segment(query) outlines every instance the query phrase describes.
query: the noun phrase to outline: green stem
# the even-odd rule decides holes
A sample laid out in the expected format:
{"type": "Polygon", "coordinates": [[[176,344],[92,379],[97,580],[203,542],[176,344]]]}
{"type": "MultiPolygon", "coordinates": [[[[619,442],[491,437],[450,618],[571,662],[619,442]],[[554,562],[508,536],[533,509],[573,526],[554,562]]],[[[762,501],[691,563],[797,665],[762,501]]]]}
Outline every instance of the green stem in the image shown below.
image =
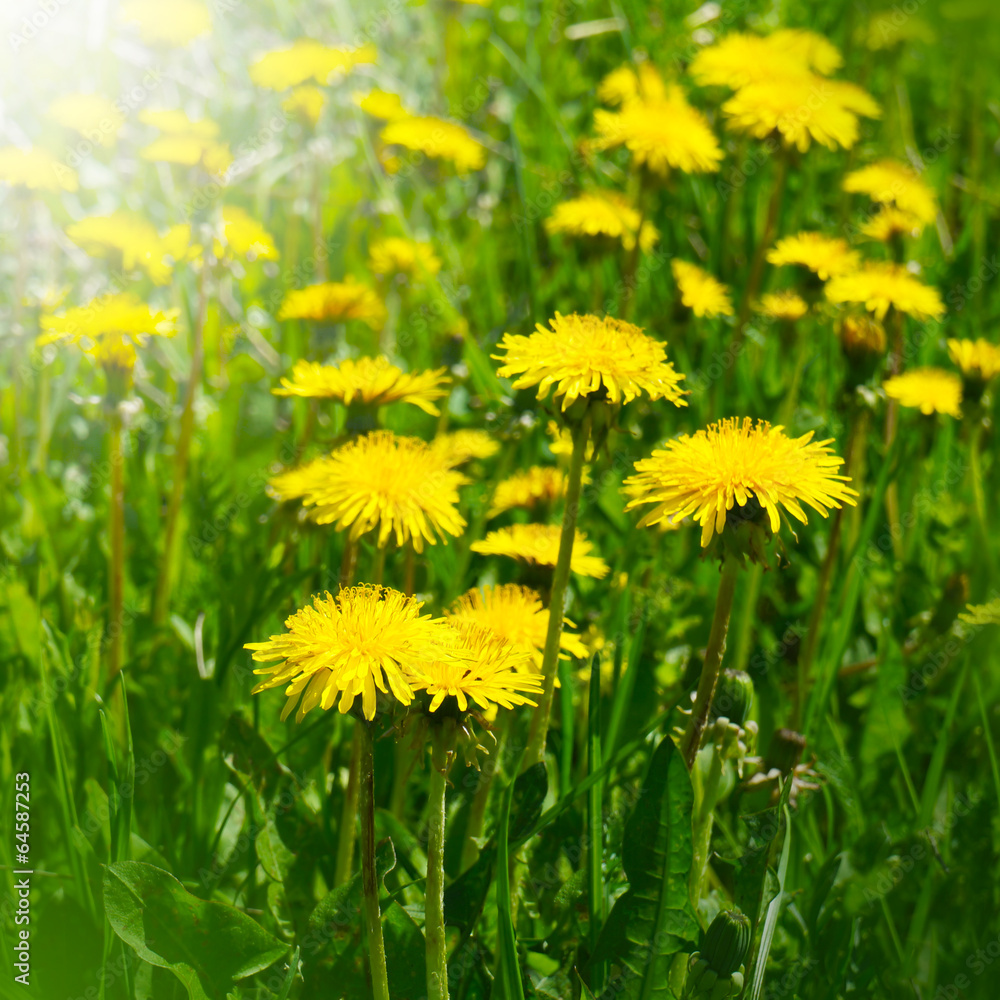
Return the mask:
{"type": "Polygon", "coordinates": [[[359,784],[359,772],[361,760],[361,740],[360,731],[362,724],[356,722],[352,739],[348,778],[339,827],[334,879],[334,887],[342,885],[350,878],[352,865],[355,836],[355,824],[358,804],[359,784]]]}
{"type": "Polygon", "coordinates": [[[566,590],[568,585],[580,498],[584,460],[592,422],[592,416],[589,407],[584,417],[573,429],[573,448],[569,471],[558,557],[553,576],[548,623],[542,663],[543,692],[533,716],[528,746],[524,760],[525,769],[543,760],[557,668],[565,605],[566,590]]]}
{"type": "Polygon", "coordinates": [[[970,462],[975,508],[981,539],[982,550],[988,569],[992,572],[993,564],[993,554],[983,484],[981,457],[981,438],[983,427],[983,422],[980,415],[976,413],[972,432],[970,436],[970,462]]]}
{"type": "MultiPolygon", "coordinates": [[[[895,478],[888,486],[885,497],[886,511],[889,524],[895,558],[902,563],[904,557],[902,533],[899,529],[900,521],[900,509],[898,484],[895,478]]],[[[904,335],[903,327],[904,315],[900,310],[892,309],[892,344],[886,374],[893,376],[901,373],[904,335]]],[[[891,398],[887,403],[885,429],[885,443],[887,452],[895,439],[897,432],[899,407],[897,399],[891,398]]]]}
{"type": "Polygon", "coordinates": [[[723,770],[723,764],[720,752],[713,748],[711,762],[707,777],[702,776],[700,768],[696,765],[692,770],[692,779],[695,786],[695,813],[693,827],[693,859],[689,882],[689,892],[692,905],[696,912],[701,898],[708,866],[708,859],[710,850],[714,811],[718,798],[723,770]]]}
{"type": "Polygon", "coordinates": [[[432,745],[432,762],[428,798],[428,839],[425,905],[425,927],[427,986],[428,1000],[448,1000],[447,953],[444,914],[444,861],[445,809],[447,776],[451,764],[455,733],[452,721],[446,719],[441,732],[434,734],[432,745]]]}
{"type": "Polygon", "coordinates": [[[734,558],[728,555],[723,564],[714,614],[694,706],[687,726],[681,740],[681,750],[690,772],[699,748],[702,733],[706,724],[719,675],[740,563],[734,558]]]}
{"type": "Polygon", "coordinates": [[[110,545],[109,586],[109,666],[107,682],[113,681],[121,669],[122,657],[124,566],[124,477],[122,443],[122,422],[119,408],[115,401],[110,417],[110,516],[109,523],[110,545]]]}
{"type": "Polygon", "coordinates": [[[362,903],[367,941],[367,948],[371,975],[373,1000],[389,1000],[389,993],[375,862],[374,783],[373,724],[366,722],[358,722],[356,728],[360,733],[360,790],[362,903]]]}

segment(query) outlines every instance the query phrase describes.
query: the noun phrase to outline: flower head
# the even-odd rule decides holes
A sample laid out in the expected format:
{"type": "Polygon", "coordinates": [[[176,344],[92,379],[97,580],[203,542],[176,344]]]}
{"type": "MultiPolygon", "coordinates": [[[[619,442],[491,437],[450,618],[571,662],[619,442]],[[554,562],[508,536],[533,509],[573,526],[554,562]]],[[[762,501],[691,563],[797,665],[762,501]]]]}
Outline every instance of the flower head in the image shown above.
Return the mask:
{"type": "Polygon", "coordinates": [[[360,694],[364,717],[370,721],[376,714],[377,692],[390,693],[403,705],[411,703],[413,670],[443,654],[449,638],[444,621],[419,614],[423,603],[388,588],[367,585],[342,589],[338,595],[315,596],[312,605],[298,611],[285,620],[286,633],[271,636],[266,642],[244,644],[258,663],[280,662],[253,671],[267,677],[254,687],[253,694],[284,685],[287,701],[281,715],[283,721],[298,705],[297,722],[318,705],[327,711],[337,703],[341,714],[349,712],[360,694]]]}
{"type": "Polygon", "coordinates": [[[410,113],[403,105],[400,95],[375,89],[366,94],[354,94],[354,102],[365,112],[375,118],[385,121],[408,117],[410,113]]]}
{"type": "Polygon", "coordinates": [[[769,318],[781,321],[794,321],[799,319],[808,312],[808,304],[798,295],[790,290],[763,294],[756,308],[759,313],[769,318]]]}
{"type": "Polygon", "coordinates": [[[231,164],[233,159],[228,145],[218,140],[219,126],[215,122],[208,119],[191,120],[182,110],[144,110],[139,113],[139,121],[156,128],[161,132],[160,136],[140,151],[139,155],[147,161],[173,163],[185,166],[200,166],[210,174],[224,174],[231,164]]]}
{"type": "Polygon", "coordinates": [[[76,191],[78,187],[77,173],[44,150],[34,147],[24,149],[14,146],[0,147],[0,182],[33,190],[54,192],[63,191],[76,191]]]}
{"type": "Polygon", "coordinates": [[[1000,347],[989,342],[982,338],[975,340],[967,340],[949,339],[947,343],[951,360],[961,369],[963,375],[967,378],[985,383],[1000,374],[1000,347]]]}
{"type": "Polygon", "coordinates": [[[423,440],[398,436],[389,431],[376,431],[349,442],[330,455],[270,480],[271,493],[284,500],[300,498],[313,520],[321,524],[334,524],[338,530],[350,529],[350,537],[355,540],[368,531],[378,529],[377,544],[383,548],[393,535],[397,547],[410,542],[418,553],[423,551],[425,543],[447,542],[447,535],[459,536],[467,523],[457,511],[458,489],[468,480],[445,464],[423,440]]]}
{"type": "Polygon", "coordinates": [[[765,80],[792,77],[806,74],[813,71],[827,76],[841,66],[842,58],[835,46],[822,36],[803,29],[783,29],[765,37],[749,33],[730,33],[719,41],[699,52],[691,63],[690,71],[694,79],[702,86],[718,85],[736,89],[765,80]]]}
{"type": "Polygon", "coordinates": [[[215,240],[215,256],[242,257],[250,261],[261,259],[274,260],[280,256],[274,237],[255,219],[241,207],[233,205],[227,205],[222,208],[221,215],[222,227],[221,240],[215,240]]]}
{"type": "Polygon", "coordinates": [[[395,402],[409,403],[434,416],[440,414],[433,402],[446,394],[445,385],[449,382],[442,369],[407,374],[382,355],[376,358],[364,357],[355,360],[347,359],[333,366],[300,360],[295,363],[291,378],[281,378],[281,387],[272,390],[274,395],[337,399],[349,406],[356,402],[375,407],[395,402]]]}
{"type": "Polygon", "coordinates": [[[464,428],[458,430],[438,435],[430,443],[430,447],[439,460],[450,468],[458,466],[475,459],[488,459],[499,451],[500,446],[496,439],[487,431],[474,428],[464,428]]]}
{"type": "Polygon", "coordinates": [[[847,192],[867,194],[873,201],[892,206],[914,217],[918,222],[927,225],[935,220],[937,209],[935,195],[916,172],[906,164],[895,160],[885,159],[852,172],[845,177],[842,188],[847,192]]]}
{"type": "Polygon", "coordinates": [[[641,251],[649,252],[656,243],[660,235],[650,221],[642,221],[639,212],[629,204],[625,197],[616,192],[595,190],[558,204],[553,213],[545,222],[546,231],[553,234],[558,233],[581,237],[601,237],[619,242],[627,252],[635,248],[637,233],[641,251]]]}
{"type": "Polygon", "coordinates": [[[743,507],[755,500],[767,515],[772,532],[780,529],[780,507],[804,524],[807,519],[802,505],[807,504],[826,518],[829,507],[840,507],[843,501],[853,506],[856,493],[845,485],[850,478],[836,474],[843,461],[828,448],[830,441],[812,442],[812,431],[798,438],[788,438],[781,427],[748,418],[727,418],[694,433],[670,441],[649,458],[636,462],[635,474],[624,482],[627,495],[632,498],[626,510],[651,503],[655,506],[640,519],[640,526],[656,524],[668,516],[676,520],[689,514],[702,526],[701,543],[704,548],[726,526],[727,514],[736,505],[743,507]]]}
{"type": "Polygon", "coordinates": [[[487,516],[493,518],[508,510],[521,507],[533,510],[539,504],[550,505],[564,496],[567,488],[567,476],[560,468],[551,466],[533,466],[516,473],[498,484],[492,499],[492,503],[487,516]]]}
{"type": "Polygon", "coordinates": [[[388,237],[373,243],[370,249],[370,266],[373,272],[380,275],[402,274],[413,275],[436,275],[440,269],[441,263],[430,244],[397,237],[388,237]]]}
{"type": "Polygon", "coordinates": [[[943,315],[945,308],[936,289],[920,282],[903,266],[887,261],[867,261],[861,270],[833,277],[824,288],[828,300],[834,303],[861,303],[881,321],[890,307],[918,319],[933,319],[943,315]]]}
{"type": "Polygon", "coordinates": [[[483,168],[486,160],[486,150],[464,127],[456,123],[432,116],[403,115],[390,120],[381,133],[382,142],[387,146],[397,145],[432,158],[451,162],[459,174],[483,168]]]}
{"type": "Polygon", "coordinates": [[[835,276],[856,271],[860,265],[860,256],[848,247],[846,240],[812,232],[802,232],[779,240],[775,246],[767,255],[768,262],[776,266],[793,265],[804,266],[816,274],[823,282],[835,276]]]}
{"type": "MultiPolygon", "coordinates": [[[[561,529],[559,525],[535,524],[516,524],[487,533],[486,538],[471,545],[471,550],[484,555],[500,555],[514,558],[533,565],[555,567],[559,550],[561,529]]],[[[572,551],[571,571],[581,576],[603,578],[609,570],[608,564],[600,557],[591,554],[593,546],[584,534],[577,530],[572,551]]]]}
{"type": "Polygon", "coordinates": [[[918,236],[925,226],[917,216],[893,206],[884,205],[880,210],[864,222],[860,227],[860,232],[864,235],[881,242],[889,242],[898,236],[918,236]]]}
{"type": "Polygon", "coordinates": [[[448,697],[454,698],[460,712],[468,712],[470,702],[488,712],[495,704],[510,709],[517,705],[536,705],[530,696],[543,693],[541,675],[524,668],[530,664],[530,653],[491,630],[473,622],[451,619],[449,623],[452,643],[446,656],[416,664],[413,669],[413,687],[425,690],[432,700],[427,711],[433,714],[439,710],[448,697]]]}
{"type": "Polygon", "coordinates": [[[298,117],[312,126],[316,125],[326,104],[326,95],[320,87],[312,84],[302,84],[293,88],[281,102],[282,108],[291,115],[298,117]]]}
{"type": "Polygon", "coordinates": [[[596,137],[588,143],[588,148],[600,151],[625,146],[631,153],[636,164],[662,176],[675,169],[688,173],[717,172],[723,153],[705,115],[689,104],[682,89],[676,85],[666,86],[654,67],[648,63],[642,63],[630,87],[622,70],[616,71],[615,88],[605,87],[602,92],[621,105],[618,111],[596,110],[594,118],[596,137]]]}
{"type": "Polygon", "coordinates": [[[285,90],[310,81],[323,85],[343,76],[357,65],[375,63],[376,51],[374,44],[367,43],[356,48],[342,48],[327,46],[318,41],[308,38],[300,38],[289,47],[267,53],[250,65],[250,78],[256,85],[275,90],[285,90]]]}
{"type": "Polygon", "coordinates": [[[693,311],[697,317],[714,317],[733,314],[733,307],[726,286],[705,270],[693,264],[675,258],[671,262],[671,270],[680,290],[682,303],[693,311]]]}
{"type": "Polygon", "coordinates": [[[279,311],[278,319],[307,319],[316,321],[339,322],[358,320],[377,330],[385,323],[386,309],[381,299],[372,288],[349,276],[344,282],[326,282],[291,291],[286,296],[279,311]]]}
{"type": "MultiPolygon", "coordinates": [[[[472,589],[458,599],[447,614],[451,621],[467,621],[489,629],[529,654],[534,670],[540,670],[550,614],[536,591],[514,584],[504,584],[472,589]]],[[[586,658],[587,649],[577,634],[562,631],[559,645],[564,653],[577,658],[586,658]]]]}
{"type": "Polygon", "coordinates": [[[887,397],[898,400],[902,406],[919,409],[924,415],[931,415],[936,412],[957,418],[961,418],[962,382],[958,375],[939,368],[931,367],[915,368],[886,380],[884,387],[887,397]]]}
{"type": "Polygon", "coordinates": [[[850,357],[854,357],[860,360],[866,356],[883,354],[886,350],[887,342],[884,328],[879,321],[865,314],[858,315],[850,314],[843,317],[839,325],[839,333],[844,351],[850,357]]]}
{"type": "Polygon", "coordinates": [[[148,44],[162,44],[168,46],[184,46],[197,37],[210,31],[211,23],[208,9],[203,0],[172,0],[168,5],[159,0],[124,0],[119,8],[122,19],[137,24],[140,37],[148,44]]]}
{"type": "Polygon", "coordinates": [[[610,317],[573,314],[565,317],[557,312],[548,329],[537,323],[535,332],[528,336],[505,334],[499,346],[506,354],[492,356],[504,362],[498,372],[503,377],[519,376],[512,386],[517,389],[538,385],[538,399],[545,399],[552,386],[556,396],[563,396],[562,407],[564,411],[582,396],[605,393],[613,403],[628,402],[645,392],[653,399],[663,398],[679,406],[686,405],[678,385],[683,376],[667,361],[664,346],[630,323],[610,317]]]}

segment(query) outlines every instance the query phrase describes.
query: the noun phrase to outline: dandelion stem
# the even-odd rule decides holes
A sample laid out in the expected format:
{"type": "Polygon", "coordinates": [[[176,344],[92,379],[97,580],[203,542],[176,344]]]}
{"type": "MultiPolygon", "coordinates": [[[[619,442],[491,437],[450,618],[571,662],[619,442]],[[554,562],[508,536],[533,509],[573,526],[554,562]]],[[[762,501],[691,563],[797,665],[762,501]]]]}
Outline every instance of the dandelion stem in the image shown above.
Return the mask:
{"type": "Polygon", "coordinates": [[[425,902],[425,928],[427,983],[428,1000],[448,1000],[447,954],[444,915],[444,860],[445,808],[447,778],[451,763],[455,734],[453,721],[445,720],[441,732],[435,733],[432,743],[432,761],[428,797],[428,831],[427,872],[425,902]]]}
{"type": "Polygon", "coordinates": [[[720,582],[713,619],[692,714],[681,740],[681,750],[689,770],[693,767],[703,731],[706,724],[719,675],[739,568],[739,561],[728,555],[723,564],[720,582]]]}
{"type": "Polygon", "coordinates": [[[121,669],[124,599],[124,477],[122,443],[122,421],[120,411],[115,400],[110,413],[110,440],[109,444],[110,474],[110,500],[109,525],[110,547],[109,582],[109,667],[107,681],[113,681],[121,669]]]}
{"type": "Polygon", "coordinates": [[[693,859],[689,880],[689,893],[692,905],[697,910],[702,893],[707,871],[715,807],[718,799],[723,770],[722,756],[717,748],[711,750],[711,761],[707,776],[702,773],[700,766],[695,766],[692,770],[692,778],[695,789],[695,805],[693,837],[693,859]]]}
{"type": "Polygon", "coordinates": [[[352,739],[347,788],[346,788],[339,829],[334,878],[334,887],[344,884],[351,875],[355,834],[355,823],[358,801],[359,772],[361,759],[361,740],[360,731],[362,724],[356,722],[352,739]]]}
{"type": "Polygon", "coordinates": [[[542,662],[543,692],[533,715],[528,746],[524,760],[524,768],[543,760],[557,668],[565,605],[580,498],[584,460],[592,422],[592,416],[589,407],[584,417],[572,430],[573,448],[569,471],[558,557],[553,576],[547,630],[542,662]]]}
{"type": "Polygon", "coordinates": [[[375,860],[374,791],[373,725],[369,722],[358,722],[355,730],[360,732],[360,797],[362,893],[373,1000],[389,1000],[384,941],[382,931],[375,860]]]}

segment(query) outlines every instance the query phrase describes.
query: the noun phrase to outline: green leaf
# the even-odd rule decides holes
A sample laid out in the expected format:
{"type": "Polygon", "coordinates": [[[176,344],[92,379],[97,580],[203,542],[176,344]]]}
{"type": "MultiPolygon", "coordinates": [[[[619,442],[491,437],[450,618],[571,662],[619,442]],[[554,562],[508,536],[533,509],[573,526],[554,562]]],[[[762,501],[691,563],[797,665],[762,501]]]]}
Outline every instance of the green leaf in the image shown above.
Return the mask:
{"type": "Polygon", "coordinates": [[[517,955],[517,944],[513,922],[509,875],[509,840],[508,833],[512,799],[515,791],[516,782],[511,782],[505,790],[497,829],[497,871],[496,886],[498,933],[497,971],[491,996],[493,1000],[524,1000],[523,983],[517,955]]]}
{"type": "Polygon", "coordinates": [[[202,900],[192,895],[169,873],[142,862],[125,861],[104,866],[104,904],[106,915],[117,935],[148,963],[171,970],[183,984],[192,1000],[210,1000],[225,995],[237,981],[265,969],[287,953],[288,947],[239,910],[220,902],[202,900]]]}
{"type": "Polygon", "coordinates": [[[423,996],[426,991],[426,953],[424,936],[412,916],[395,901],[383,913],[383,929],[390,994],[393,1000],[406,1000],[410,998],[423,996]]]}
{"type": "Polygon", "coordinates": [[[700,930],[688,896],[688,878],[692,862],[692,825],[693,791],[685,763],[669,737],[665,737],[654,752],[636,807],[625,827],[621,860],[630,886],[615,903],[596,946],[592,961],[612,961],[630,972],[623,995],[640,1000],[675,998],[668,981],[674,954],[691,949],[700,930]]]}

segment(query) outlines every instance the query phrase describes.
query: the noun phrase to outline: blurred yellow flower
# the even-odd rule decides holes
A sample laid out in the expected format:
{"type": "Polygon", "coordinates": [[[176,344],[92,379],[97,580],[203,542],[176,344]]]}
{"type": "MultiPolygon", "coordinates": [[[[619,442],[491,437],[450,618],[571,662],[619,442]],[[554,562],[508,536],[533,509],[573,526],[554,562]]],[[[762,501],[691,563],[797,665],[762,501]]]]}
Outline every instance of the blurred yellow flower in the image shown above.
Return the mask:
{"type": "Polygon", "coordinates": [[[760,314],[779,321],[795,321],[805,315],[808,311],[808,304],[796,292],[786,290],[762,295],[755,308],[760,314]]]}
{"type": "MultiPolygon", "coordinates": [[[[561,529],[560,525],[536,524],[516,524],[487,533],[485,539],[472,543],[471,550],[484,555],[499,555],[514,558],[529,564],[554,568],[558,557],[561,529]]],[[[609,572],[609,565],[600,557],[592,554],[593,545],[582,532],[576,531],[572,552],[571,571],[575,574],[588,577],[602,578],[609,572]]]]}
{"type": "Polygon", "coordinates": [[[212,29],[208,8],[202,0],[172,0],[168,3],[163,0],[122,0],[119,9],[121,20],[137,23],[141,39],[148,44],[163,44],[169,46],[182,46],[212,29]]]}
{"type": "Polygon", "coordinates": [[[714,172],[718,170],[723,153],[705,115],[689,104],[682,89],[677,84],[665,85],[655,67],[643,62],[634,75],[634,85],[626,84],[627,77],[622,69],[615,72],[610,86],[607,77],[602,91],[621,107],[618,111],[596,110],[594,117],[596,137],[587,143],[587,148],[602,151],[625,145],[636,163],[663,177],[673,168],[688,173],[714,172]]]}
{"type": "Polygon", "coordinates": [[[291,379],[282,376],[281,387],[272,390],[274,395],[337,399],[349,406],[355,402],[375,407],[397,402],[409,403],[434,416],[440,415],[434,401],[446,395],[449,381],[444,368],[416,373],[406,373],[383,356],[375,358],[363,357],[356,360],[347,359],[335,365],[327,365],[301,360],[294,364],[291,379]]]}
{"type": "Polygon", "coordinates": [[[768,252],[766,260],[774,266],[795,265],[804,266],[815,273],[823,282],[834,276],[855,272],[860,266],[860,256],[848,247],[846,240],[813,232],[801,232],[779,240],[773,249],[768,252]]]}
{"type": "Polygon", "coordinates": [[[348,276],[344,282],[326,282],[291,291],[286,295],[278,314],[278,320],[295,319],[307,319],[316,321],[343,322],[349,320],[358,320],[377,330],[385,323],[386,309],[381,299],[372,288],[348,276]]]}
{"type": "Polygon", "coordinates": [[[274,260],[280,257],[274,237],[255,219],[241,207],[233,205],[225,205],[221,210],[222,238],[215,241],[214,252],[217,257],[243,257],[250,261],[261,259],[274,260]]]}
{"type": "Polygon", "coordinates": [[[367,43],[356,48],[329,47],[311,38],[300,38],[289,47],[267,53],[251,64],[249,71],[251,81],[259,86],[275,90],[284,90],[311,80],[318,84],[326,84],[344,75],[357,65],[374,63],[377,55],[374,44],[367,43]]]}
{"type": "Polygon", "coordinates": [[[514,508],[522,508],[533,509],[540,504],[550,505],[563,498],[567,487],[567,476],[560,468],[548,466],[532,466],[525,470],[518,471],[497,485],[487,517],[492,518],[514,508]]]}
{"type": "Polygon", "coordinates": [[[962,339],[949,339],[947,343],[950,358],[961,370],[964,376],[983,382],[988,382],[1000,373],[1000,347],[982,338],[976,340],[962,339]]]}
{"type": "Polygon", "coordinates": [[[625,481],[625,491],[630,498],[626,511],[645,504],[655,504],[639,521],[639,526],[653,525],[671,516],[675,521],[689,514],[702,526],[701,545],[707,547],[714,533],[722,533],[729,510],[755,501],[767,514],[771,530],[777,532],[781,524],[779,505],[803,524],[808,520],[801,504],[807,504],[826,518],[828,508],[841,506],[842,501],[854,506],[856,493],[846,485],[850,478],[836,474],[843,460],[831,453],[828,441],[812,442],[813,431],[798,438],[788,438],[781,427],[748,418],[727,418],[693,434],[680,436],[635,465],[636,474],[625,481]]]}
{"type": "Polygon", "coordinates": [[[139,112],[139,120],[143,123],[159,129],[162,134],[138,153],[142,158],[153,162],[160,161],[189,166],[201,165],[208,173],[223,174],[233,162],[228,145],[218,140],[219,126],[209,119],[192,120],[182,111],[174,109],[163,110],[147,110],[139,112]]]}
{"type": "Polygon", "coordinates": [[[380,275],[400,274],[417,275],[425,274],[433,276],[439,272],[441,263],[430,244],[397,237],[387,237],[374,242],[370,249],[370,266],[373,272],[380,275]]]}
{"type": "Polygon", "coordinates": [[[889,378],[884,384],[885,393],[889,398],[898,400],[901,405],[910,408],[917,408],[926,416],[936,412],[961,419],[962,383],[958,375],[935,367],[919,367],[889,378]]]}
{"type": "Polygon", "coordinates": [[[678,386],[683,377],[666,359],[664,345],[645,334],[641,328],[616,318],[573,314],[565,317],[557,312],[548,329],[537,323],[535,332],[527,336],[506,333],[498,346],[505,354],[492,356],[503,362],[498,372],[501,377],[517,377],[513,384],[514,390],[538,385],[538,399],[544,399],[554,385],[554,396],[563,396],[562,407],[564,411],[582,396],[607,396],[612,403],[629,402],[644,392],[652,399],[664,399],[678,406],[687,405],[678,386]]]}
{"type": "Polygon", "coordinates": [[[879,261],[866,261],[861,270],[832,278],[824,288],[828,301],[835,303],[853,302],[862,304],[881,321],[890,307],[918,319],[935,319],[944,314],[945,308],[936,289],[920,282],[903,266],[891,262],[879,261]]]}
{"type": "Polygon", "coordinates": [[[735,89],[764,80],[793,77],[814,71],[827,76],[840,67],[843,60],[837,48],[822,36],[803,29],[783,29],[766,36],[744,33],[730,33],[719,41],[699,52],[691,62],[690,71],[693,78],[702,86],[718,85],[735,89]]]}
{"type": "Polygon", "coordinates": [[[885,159],[850,173],[844,179],[843,188],[846,192],[866,194],[874,201],[890,205],[914,217],[923,224],[929,224],[934,221],[937,211],[936,199],[933,191],[909,165],[895,160],[885,159]]]}
{"type": "Polygon", "coordinates": [[[467,428],[439,435],[430,442],[430,448],[447,467],[455,467],[474,459],[485,459],[491,457],[499,451],[500,445],[486,430],[467,428]]]}
{"type": "Polygon", "coordinates": [[[861,233],[873,239],[883,242],[889,242],[899,236],[918,236],[924,227],[923,222],[916,216],[908,212],[889,205],[883,205],[881,209],[860,226],[861,233]]]}
{"type": "Polygon", "coordinates": [[[0,147],[0,184],[4,183],[39,191],[76,191],[78,187],[78,179],[75,171],[59,161],[45,150],[34,147],[24,149],[14,146],[0,147]]]}
{"type": "Polygon", "coordinates": [[[844,316],[839,325],[839,334],[846,354],[860,357],[869,354],[880,354],[885,352],[887,344],[885,330],[879,321],[865,314],[844,316]]]}
{"type": "Polygon", "coordinates": [[[459,174],[482,168],[486,161],[486,150],[462,125],[432,116],[407,116],[392,118],[381,132],[382,142],[387,146],[397,145],[432,158],[446,160],[452,163],[459,174]]]}
{"type": "Polygon", "coordinates": [[[282,101],[282,108],[290,114],[300,117],[312,125],[317,124],[325,105],[326,97],[324,93],[319,87],[309,84],[303,84],[294,88],[282,101]]]}
{"type": "Polygon", "coordinates": [[[270,491],[281,500],[300,499],[318,524],[334,524],[337,530],[350,529],[350,537],[355,540],[370,530],[378,529],[377,546],[384,547],[392,536],[399,547],[411,542],[415,551],[423,552],[425,542],[434,545],[439,538],[447,544],[446,535],[459,536],[467,524],[456,509],[459,501],[458,488],[469,481],[444,463],[428,444],[416,438],[397,436],[389,431],[375,431],[347,443],[328,456],[271,479],[270,491]]]}
{"type": "Polygon", "coordinates": [[[93,93],[71,93],[58,98],[49,106],[48,117],[58,124],[76,131],[93,143],[105,146],[112,146],[125,120],[124,114],[105,96],[93,93]]]}
{"type": "Polygon", "coordinates": [[[152,224],[138,214],[120,209],[107,216],[91,216],[69,225],[66,230],[68,237],[93,256],[107,257],[114,253],[120,254],[123,270],[130,271],[138,267],[143,269],[156,285],[165,285],[170,282],[176,264],[196,258],[201,252],[201,245],[191,244],[191,227],[186,224],[174,225],[161,236],[152,224]]]}
{"type": "Polygon", "coordinates": [[[389,121],[399,118],[405,118],[410,116],[410,112],[403,106],[400,95],[375,89],[366,94],[354,94],[354,101],[361,109],[371,116],[382,120],[389,121]]]}
{"type": "Polygon", "coordinates": [[[296,612],[285,620],[286,632],[272,636],[265,642],[244,644],[256,662],[280,661],[275,665],[255,669],[254,673],[267,676],[252,689],[254,694],[276,687],[284,687],[287,700],[280,717],[284,721],[298,705],[297,722],[318,705],[327,711],[336,704],[343,715],[349,712],[360,695],[364,717],[373,720],[377,706],[377,692],[392,696],[404,706],[413,700],[412,671],[421,664],[445,655],[451,637],[443,620],[420,614],[423,603],[388,588],[366,585],[342,589],[338,595],[314,596],[312,604],[296,612]]]}
{"type": "MultiPolygon", "coordinates": [[[[550,419],[547,424],[546,432],[550,438],[549,448],[553,456],[570,458],[573,450],[572,433],[568,427],[561,426],[554,420],[550,419]]],[[[585,458],[589,462],[593,457],[593,440],[588,442],[585,458]]]]}
{"type": "MultiPolygon", "coordinates": [[[[493,631],[530,655],[534,669],[540,670],[550,614],[536,591],[514,584],[504,584],[472,589],[458,599],[446,614],[453,621],[468,621],[493,631]]],[[[582,658],[587,656],[587,650],[579,636],[564,630],[561,634],[560,649],[571,657],[582,658]]]]}
{"type": "Polygon", "coordinates": [[[626,198],[617,192],[595,190],[558,204],[553,213],[545,222],[546,232],[588,237],[603,237],[620,242],[625,250],[630,251],[635,247],[637,232],[641,229],[639,240],[640,249],[644,252],[649,252],[659,239],[659,233],[650,221],[642,221],[639,212],[629,204],[626,198]]]}
{"type": "Polygon", "coordinates": [[[693,264],[675,258],[671,262],[671,269],[681,294],[682,303],[693,311],[696,316],[713,318],[723,315],[733,315],[733,308],[726,286],[705,270],[693,264]]]}

